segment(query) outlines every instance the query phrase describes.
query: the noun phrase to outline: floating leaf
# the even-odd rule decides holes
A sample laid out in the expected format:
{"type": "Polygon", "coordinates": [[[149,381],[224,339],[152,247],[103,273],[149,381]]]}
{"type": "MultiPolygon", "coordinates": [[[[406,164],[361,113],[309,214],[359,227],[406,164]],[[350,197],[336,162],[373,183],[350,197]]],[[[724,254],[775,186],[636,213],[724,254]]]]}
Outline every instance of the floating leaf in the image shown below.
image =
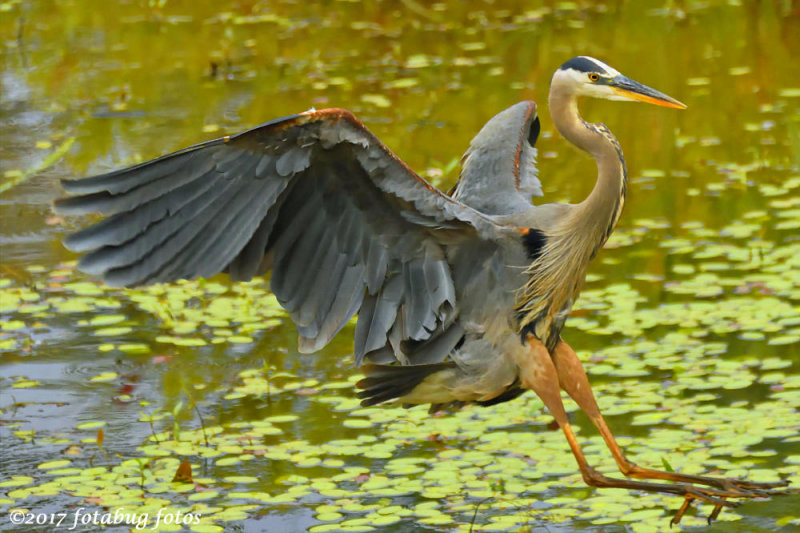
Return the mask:
{"type": "Polygon", "coordinates": [[[116,372],[110,371],[108,372],[104,372],[96,375],[90,378],[90,381],[100,382],[111,381],[117,379],[120,375],[116,372]]]}
{"type": "Polygon", "coordinates": [[[172,480],[173,483],[192,483],[192,468],[190,463],[186,461],[182,461],[176,470],[172,480]]]}

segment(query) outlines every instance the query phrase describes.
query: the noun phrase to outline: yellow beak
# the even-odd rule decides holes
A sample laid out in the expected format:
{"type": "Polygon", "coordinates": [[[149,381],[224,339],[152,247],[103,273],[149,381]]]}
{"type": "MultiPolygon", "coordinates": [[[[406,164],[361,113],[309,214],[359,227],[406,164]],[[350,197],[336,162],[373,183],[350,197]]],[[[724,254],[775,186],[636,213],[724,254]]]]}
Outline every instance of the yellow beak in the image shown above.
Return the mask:
{"type": "Polygon", "coordinates": [[[667,95],[621,75],[610,80],[608,84],[616,94],[624,99],[640,101],[661,106],[680,109],[685,109],[687,106],[681,102],[667,95]]]}

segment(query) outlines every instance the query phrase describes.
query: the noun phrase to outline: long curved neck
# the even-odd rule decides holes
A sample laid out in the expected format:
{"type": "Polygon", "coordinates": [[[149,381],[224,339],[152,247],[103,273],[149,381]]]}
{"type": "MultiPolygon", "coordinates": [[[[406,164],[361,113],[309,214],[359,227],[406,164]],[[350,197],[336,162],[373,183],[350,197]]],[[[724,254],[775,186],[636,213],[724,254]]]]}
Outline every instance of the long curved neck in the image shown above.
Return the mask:
{"type": "Polygon", "coordinates": [[[549,106],[554,123],[562,136],[579,148],[589,153],[596,161],[598,172],[598,178],[592,191],[584,201],[574,206],[574,218],[570,221],[573,231],[582,232],[586,235],[592,235],[597,241],[591,255],[603,245],[613,229],[622,210],[626,189],[627,173],[620,146],[613,134],[602,124],[587,124],[578,113],[576,95],[563,91],[550,89],[549,106]]]}
{"type": "Polygon", "coordinates": [[[545,230],[546,242],[544,251],[534,259],[527,270],[528,280],[517,295],[520,328],[524,331],[532,323],[537,330],[536,334],[548,344],[557,342],[560,329],[573,302],[580,292],[589,262],[610,235],[622,209],[626,184],[626,171],[619,143],[604,125],[584,123],[578,112],[575,95],[565,88],[554,83],[551,87],[549,106],[554,123],[562,135],[573,144],[592,155],[598,167],[598,179],[590,195],[581,203],[569,206],[566,213],[545,230]]]}

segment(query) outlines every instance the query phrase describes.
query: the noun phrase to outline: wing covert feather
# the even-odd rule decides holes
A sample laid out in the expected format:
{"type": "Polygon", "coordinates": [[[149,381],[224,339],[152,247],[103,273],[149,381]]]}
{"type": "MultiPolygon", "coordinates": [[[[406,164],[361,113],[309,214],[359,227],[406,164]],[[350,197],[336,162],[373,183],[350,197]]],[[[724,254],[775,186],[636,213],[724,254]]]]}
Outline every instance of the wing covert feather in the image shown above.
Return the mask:
{"type": "Polygon", "coordinates": [[[367,354],[392,347],[399,361],[410,361],[398,352],[405,342],[427,342],[424,362],[440,361],[442,350],[451,350],[462,330],[452,328],[456,293],[445,249],[467,239],[497,239],[498,230],[491,218],[444,195],[408,168],[348,111],[332,109],[305,113],[274,120],[240,134],[205,142],[136,166],[85,179],[64,181],[65,190],[74,195],[55,202],[56,211],[71,214],[98,212],[111,216],[66,238],[65,245],[76,252],[89,252],[80,260],[80,268],[114,285],[132,286],[228,272],[234,280],[246,280],[271,268],[271,288],[297,325],[303,352],[321,349],[358,311],[359,317],[355,335],[355,359],[359,365],[367,354]]]}

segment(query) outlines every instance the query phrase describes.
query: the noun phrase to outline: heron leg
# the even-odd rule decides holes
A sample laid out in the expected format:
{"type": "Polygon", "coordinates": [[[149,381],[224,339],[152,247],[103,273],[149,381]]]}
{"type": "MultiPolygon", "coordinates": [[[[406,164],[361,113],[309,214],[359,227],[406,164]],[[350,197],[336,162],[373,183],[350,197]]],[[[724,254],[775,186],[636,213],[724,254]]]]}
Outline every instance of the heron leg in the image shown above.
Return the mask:
{"type": "MultiPolygon", "coordinates": [[[[527,339],[530,349],[516,361],[519,368],[521,382],[523,386],[532,390],[539,396],[553,416],[565,435],[572,452],[577,462],[584,481],[590,486],[610,488],[622,488],[677,495],[685,498],[684,504],[671,522],[678,523],[692,500],[698,500],[711,503],[715,506],[712,516],[716,516],[721,508],[738,506],[739,502],[727,500],[726,498],[745,497],[764,497],[766,493],[726,488],[720,490],[694,486],[690,482],[669,484],[655,483],[624,479],[610,478],[598,472],[589,465],[577,441],[576,436],[569,423],[560,395],[559,378],[568,381],[573,373],[567,373],[562,364],[569,359],[563,356],[560,359],[562,366],[560,374],[551,355],[539,340],[529,334],[527,339]]],[[[568,392],[572,391],[583,400],[588,396],[591,397],[591,391],[588,387],[588,379],[584,383],[578,380],[573,388],[570,384],[568,392]]],[[[594,410],[590,409],[588,414],[594,412],[599,416],[599,411],[593,398],[594,410]]],[[[617,446],[619,457],[625,458],[617,446]]],[[[614,437],[606,430],[612,441],[614,437]]],[[[663,477],[655,479],[669,479],[663,477]]],[[[581,375],[585,376],[581,369],[581,375]]]]}
{"type": "Polygon", "coordinates": [[[578,357],[572,348],[562,340],[556,347],[552,355],[561,388],[570,396],[587,415],[596,427],[604,439],[614,458],[621,473],[628,477],[643,479],[657,479],[685,483],[702,484],[729,491],[740,489],[749,490],[762,490],[785,486],[788,482],[757,483],[741,480],[692,475],[657,470],[641,467],[626,458],[605,421],[595,400],[588,378],[578,357]]]}

